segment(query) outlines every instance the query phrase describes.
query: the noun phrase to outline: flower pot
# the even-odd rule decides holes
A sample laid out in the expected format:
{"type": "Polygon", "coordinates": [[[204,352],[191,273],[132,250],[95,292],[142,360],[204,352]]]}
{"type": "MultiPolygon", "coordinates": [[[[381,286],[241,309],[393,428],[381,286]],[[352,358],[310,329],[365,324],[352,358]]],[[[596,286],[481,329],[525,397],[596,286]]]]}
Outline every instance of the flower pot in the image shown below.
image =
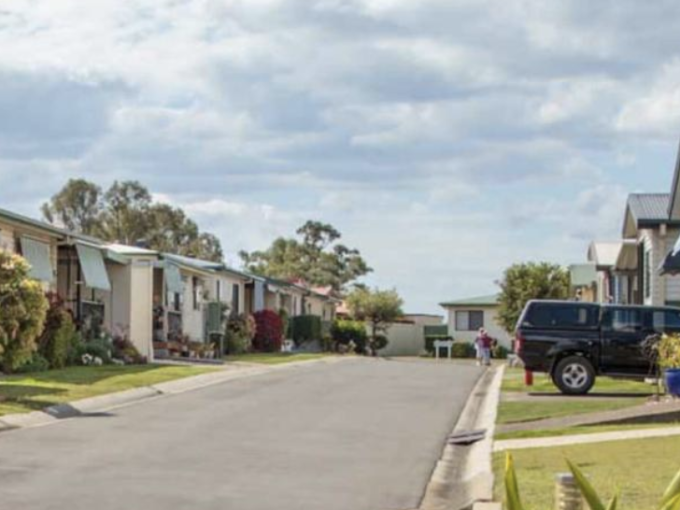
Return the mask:
{"type": "Polygon", "coordinates": [[[665,372],[666,385],[669,393],[674,396],[680,397],[680,368],[673,369],[667,369],[665,372]]]}

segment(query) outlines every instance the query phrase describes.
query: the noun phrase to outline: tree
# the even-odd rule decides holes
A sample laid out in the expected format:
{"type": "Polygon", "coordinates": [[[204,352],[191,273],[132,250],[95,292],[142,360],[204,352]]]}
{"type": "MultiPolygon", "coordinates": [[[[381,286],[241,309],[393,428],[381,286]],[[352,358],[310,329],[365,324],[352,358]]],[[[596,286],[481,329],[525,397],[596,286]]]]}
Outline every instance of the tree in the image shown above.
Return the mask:
{"type": "Polygon", "coordinates": [[[534,299],[568,299],[570,292],[570,279],[568,271],[558,265],[547,263],[524,263],[513,265],[505,271],[503,280],[497,284],[501,287],[499,302],[498,323],[507,331],[512,333],[527,302],[534,299]]]}
{"type": "Polygon", "coordinates": [[[343,237],[340,232],[328,224],[310,220],[296,231],[298,238],[277,238],[266,251],[244,252],[239,253],[247,270],[260,275],[290,281],[298,279],[315,286],[328,286],[337,291],[342,290],[347,284],[372,271],[363,258],[358,250],[349,248],[337,242],[343,237]]]}
{"type": "Polygon", "coordinates": [[[106,205],[102,215],[102,221],[103,237],[124,244],[133,244],[144,238],[148,230],[148,213],[152,203],[151,193],[137,181],[115,181],[103,198],[106,205]]]}
{"type": "Polygon", "coordinates": [[[42,206],[42,212],[46,220],[53,224],[60,224],[72,231],[93,236],[98,235],[100,217],[102,210],[102,191],[100,187],[83,179],[71,179],[50,201],[42,206]]]}
{"type": "Polygon", "coordinates": [[[169,205],[154,203],[150,191],[137,181],[117,181],[103,194],[98,186],[81,179],[69,181],[66,186],[42,207],[44,217],[51,223],[57,223],[75,232],[98,237],[106,241],[133,245],[142,244],[154,250],[220,262],[223,258],[223,253],[219,239],[212,234],[202,233],[195,222],[186,216],[183,210],[169,205]]]}
{"type": "Polygon", "coordinates": [[[365,321],[371,328],[370,342],[373,353],[386,345],[383,338],[381,347],[381,339],[394,321],[403,315],[402,309],[403,301],[396,290],[383,290],[361,287],[353,290],[346,299],[346,303],[354,319],[365,321]]]}
{"type": "Polygon", "coordinates": [[[40,283],[29,278],[30,265],[22,257],[0,250],[0,314],[0,366],[4,373],[10,373],[23,364],[28,361],[37,348],[37,340],[43,329],[48,308],[48,303],[40,283]]]}

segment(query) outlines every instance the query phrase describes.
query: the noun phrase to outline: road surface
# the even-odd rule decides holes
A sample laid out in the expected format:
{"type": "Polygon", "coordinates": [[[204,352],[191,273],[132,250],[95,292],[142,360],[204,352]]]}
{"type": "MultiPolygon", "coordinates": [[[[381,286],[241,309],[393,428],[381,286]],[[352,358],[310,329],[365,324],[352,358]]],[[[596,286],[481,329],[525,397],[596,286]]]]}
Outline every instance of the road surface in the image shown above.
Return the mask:
{"type": "Polygon", "coordinates": [[[185,394],[159,398],[99,415],[74,418],[50,426],[0,433],[0,500],[2,508],[28,510],[205,510],[407,510],[417,508],[434,466],[480,372],[476,367],[425,361],[390,361],[359,358],[338,363],[310,365],[234,381],[185,394]]]}

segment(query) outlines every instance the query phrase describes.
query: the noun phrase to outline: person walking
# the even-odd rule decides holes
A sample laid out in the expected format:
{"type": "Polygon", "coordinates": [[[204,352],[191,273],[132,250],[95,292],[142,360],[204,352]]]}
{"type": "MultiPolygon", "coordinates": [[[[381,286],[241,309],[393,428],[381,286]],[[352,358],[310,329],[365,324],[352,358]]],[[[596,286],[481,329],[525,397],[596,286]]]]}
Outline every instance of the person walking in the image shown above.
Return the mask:
{"type": "Polygon", "coordinates": [[[491,351],[493,340],[488,334],[484,328],[480,328],[478,337],[477,337],[475,342],[475,346],[477,350],[477,361],[478,365],[490,366],[491,362],[491,351]]]}

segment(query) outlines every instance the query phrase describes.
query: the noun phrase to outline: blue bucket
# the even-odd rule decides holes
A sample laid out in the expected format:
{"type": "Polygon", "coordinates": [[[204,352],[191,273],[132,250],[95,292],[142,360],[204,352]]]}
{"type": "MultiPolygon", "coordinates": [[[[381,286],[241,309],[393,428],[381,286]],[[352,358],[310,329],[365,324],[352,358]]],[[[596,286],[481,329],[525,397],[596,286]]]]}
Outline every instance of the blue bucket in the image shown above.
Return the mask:
{"type": "Polygon", "coordinates": [[[680,369],[667,369],[665,372],[666,384],[668,391],[671,395],[680,397],[680,369]]]}

